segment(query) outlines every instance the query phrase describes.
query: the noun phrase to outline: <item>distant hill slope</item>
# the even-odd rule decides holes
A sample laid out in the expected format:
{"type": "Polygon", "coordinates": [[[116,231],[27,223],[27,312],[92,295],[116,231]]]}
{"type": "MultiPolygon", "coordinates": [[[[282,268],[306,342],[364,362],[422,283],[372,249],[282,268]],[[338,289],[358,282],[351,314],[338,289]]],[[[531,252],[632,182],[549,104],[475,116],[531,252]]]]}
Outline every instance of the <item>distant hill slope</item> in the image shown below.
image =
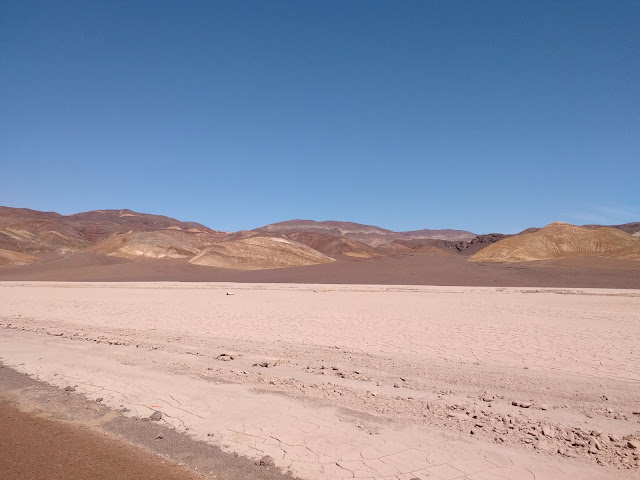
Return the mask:
{"type": "Polygon", "coordinates": [[[300,232],[287,234],[288,238],[308,246],[328,256],[343,256],[355,258],[373,258],[382,256],[383,253],[370,246],[344,236],[338,237],[331,235],[318,233],[300,232]]]}
{"type": "Polygon", "coordinates": [[[30,254],[37,254],[45,252],[55,252],[59,254],[66,254],[86,249],[95,243],[117,234],[132,232],[148,232],[164,230],[181,231],[194,234],[201,233],[219,233],[202,225],[192,222],[183,222],[169,217],[135,212],[128,210],[100,210],[64,216],[54,212],[43,212],[20,208],[0,207],[0,248],[30,254]]]}
{"type": "Polygon", "coordinates": [[[334,259],[310,247],[286,238],[274,237],[257,236],[249,238],[229,241],[216,244],[189,260],[191,264],[243,270],[256,270],[281,268],[321,264],[333,262],[334,259]]]}
{"type": "Polygon", "coordinates": [[[461,230],[432,230],[426,229],[413,231],[397,232],[371,225],[366,225],[350,222],[302,220],[291,220],[263,226],[253,231],[261,233],[317,233],[339,237],[343,236],[373,247],[388,243],[398,239],[408,240],[417,238],[451,240],[470,240],[477,235],[470,232],[461,230]]]}
{"type": "Polygon", "coordinates": [[[479,251],[468,259],[472,262],[518,262],[576,257],[604,257],[618,259],[640,260],[640,239],[618,229],[609,227],[582,227],[560,222],[555,222],[532,233],[526,233],[504,239],[479,251]]]}

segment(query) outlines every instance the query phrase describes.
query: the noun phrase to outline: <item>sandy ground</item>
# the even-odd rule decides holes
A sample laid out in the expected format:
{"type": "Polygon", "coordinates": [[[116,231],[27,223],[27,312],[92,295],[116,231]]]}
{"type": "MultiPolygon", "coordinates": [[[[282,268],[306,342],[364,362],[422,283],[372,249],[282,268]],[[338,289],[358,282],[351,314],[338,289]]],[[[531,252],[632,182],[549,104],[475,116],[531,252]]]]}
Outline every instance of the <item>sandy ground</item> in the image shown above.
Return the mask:
{"type": "Polygon", "coordinates": [[[0,268],[0,281],[145,282],[164,281],[197,282],[343,284],[398,285],[557,287],[592,288],[640,289],[640,261],[629,261],[600,258],[571,258],[514,264],[482,263],[470,262],[462,255],[405,255],[367,259],[350,259],[319,265],[252,271],[245,271],[193,265],[182,259],[171,259],[130,261],[114,257],[84,253],[60,259],[45,260],[28,265],[0,268]]]}
{"type": "Polygon", "coordinates": [[[108,284],[0,282],[0,360],[7,365],[58,387],[73,387],[76,392],[131,417],[148,418],[156,409],[164,414],[159,423],[188,436],[255,461],[269,454],[281,470],[303,478],[478,479],[639,478],[640,418],[640,290],[618,290],[467,287],[426,287],[263,284],[108,284]]]}

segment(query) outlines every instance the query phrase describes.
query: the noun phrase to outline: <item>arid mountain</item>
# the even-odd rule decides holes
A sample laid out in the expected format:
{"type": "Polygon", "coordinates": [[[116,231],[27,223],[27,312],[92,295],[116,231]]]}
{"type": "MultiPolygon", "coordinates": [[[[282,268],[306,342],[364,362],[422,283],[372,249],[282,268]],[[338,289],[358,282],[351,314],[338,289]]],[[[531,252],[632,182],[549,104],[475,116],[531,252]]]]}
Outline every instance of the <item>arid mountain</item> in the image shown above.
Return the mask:
{"type": "Polygon", "coordinates": [[[152,232],[164,230],[182,231],[193,234],[207,234],[220,233],[194,222],[182,222],[168,217],[134,212],[130,210],[101,210],[66,216],[53,212],[40,212],[35,210],[0,207],[0,248],[31,254],[50,252],[61,254],[80,251],[88,248],[94,243],[122,233],[152,232]]]}
{"type": "Polygon", "coordinates": [[[406,240],[400,239],[378,247],[378,251],[383,251],[389,254],[414,254],[434,253],[436,248],[449,253],[458,253],[467,256],[469,256],[491,244],[510,236],[512,235],[499,234],[491,233],[493,234],[479,235],[468,241],[453,241],[434,239],[416,239],[406,240]]]}
{"type": "MultiPolygon", "coordinates": [[[[640,232],[640,222],[633,222],[631,223],[615,225],[607,225],[607,227],[614,228],[623,231],[632,235],[640,232]]],[[[591,228],[596,227],[600,227],[603,225],[584,225],[585,227],[589,227],[591,228]]]]}
{"type": "Polygon", "coordinates": [[[263,226],[253,231],[261,233],[316,233],[349,238],[373,247],[389,243],[398,239],[417,239],[421,238],[449,240],[470,240],[477,235],[470,232],[459,230],[430,230],[426,229],[414,231],[396,232],[378,227],[349,222],[301,220],[292,220],[263,226]]]}
{"type": "Polygon", "coordinates": [[[338,237],[331,235],[318,233],[300,232],[285,235],[290,239],[308,246],[324,254],[332,257],[343,256],[354,258],[375,258],[385,254],[369,246],[347,237],[338,237]]]}
{"type": "Polygon", "coordinates": [[[249,238],[222,242],[212,246],[188,261],[193,264],[242,270],[256,270],[281,268],[329,263],[335,260],[307,246],[289,239],[277,237],[256,236],[249,238]]]}
{"type": "Polygon", "coordinates": [[[0,249],[0,267],[10,265],[22,265],[31,263],[37,260],[37,257],[32,256],[24,253],[8,250],[0,249]]]}
{"type": "Polygon", "coordinates": [[[154,261],[161,265],[188,265],[192,268],[203,266],[236,270],[264,270],[347,262],[356,265],[380,262],[390,257],[424,257],[420,261],[438,261],[436,257],[452,259],[455,265],[469,255],[474,262],[510,262],[571,257],[597,256],[626,260],[640,260],[640,222],[610,227],[580,227],[557,223],[541,229],[533,228],[514,236],[499,234],[476,235],[460,230],[422,230],[406,232],[395,232],[377,227],[347,222],[318,222],[307,220],[296,220],[270,225],[251,231],[219,232],[198,223],[180,221],[169,217],[135,212],[130,210],[100,210],[64,216],[57,213],[5,207],[0,207],[0,266],[4,271],[18,268],[43,269],[71,265],[75,268],[122,268],[131,262],[154,261]]]}
{"type": "Polygon", "coordinates": [[[640,240],[633,236],[619,229],[608,227],[582,227],[560,222],[556,222],[534,232],[523,234],[504,239],[485,248],[474,254],[469,260],[476,262],[520,262],[577,257],[603,257],[615,259],[640,260],[640,240]]]}
{"type": "Polygon", "coordinates": [[[132,259],[143,258],[191,258],[224,238],[223,234],[210,233],[197,234],[167,229],[158,231],[116,234],[89,247],[86,251],[124,258],[132,259]]]}

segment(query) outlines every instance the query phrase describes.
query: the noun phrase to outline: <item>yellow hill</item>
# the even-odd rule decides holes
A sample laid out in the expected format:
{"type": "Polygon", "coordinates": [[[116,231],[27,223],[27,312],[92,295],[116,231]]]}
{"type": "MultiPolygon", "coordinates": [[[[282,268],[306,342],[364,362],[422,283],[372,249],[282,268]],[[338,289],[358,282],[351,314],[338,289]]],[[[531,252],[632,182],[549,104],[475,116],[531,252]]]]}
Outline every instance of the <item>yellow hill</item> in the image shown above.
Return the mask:
{"type": "Polygon", "coordinates": [[[284,238],[258,236],[244,239],[224,242],[214,245],[188,261],[193,264],[243,270],[255,270],[281,268],[327,263],[334,262],[333,258],[327,256],[303,244],[284,238]]]}
{"type": "Polygon", "coordinates": [[[617,229],[606,227],[593,228],[581,227],[561,222],[555,222],[533,233],[518,235],[501,240],[477,252],[468,260],[478,262],[519,262],[574,257],[605,257],[610,258],[640,260],[640,239],[617,229]]]}

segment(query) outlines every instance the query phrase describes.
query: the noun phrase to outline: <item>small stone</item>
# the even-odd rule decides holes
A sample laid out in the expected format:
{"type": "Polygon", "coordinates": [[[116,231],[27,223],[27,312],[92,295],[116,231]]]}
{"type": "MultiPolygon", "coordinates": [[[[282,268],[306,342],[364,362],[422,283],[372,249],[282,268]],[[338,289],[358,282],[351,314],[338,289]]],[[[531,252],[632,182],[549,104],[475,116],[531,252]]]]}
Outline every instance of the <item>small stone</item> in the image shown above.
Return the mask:
{"type": "Polygon", "coordinates": [[[548,410],[548,408],[547,404],[541,404],[540,407],[541,410],[548,410]]]}
{"type": "Polygon", "coordinates": [[[98,398],[97,397],[95,401],[98,402],[98,403],[103,401],[103,398],[101,397],[98,398]]]}
{"type": "Polygon", "coordinates": [[[68,386],[64,388],[64,391],[69,392],[74,392],[75,390],[75,388],[71,386],[68,386]]]}
{"type": "Polygon", "coordinates": [[[377,386],[383,386],[384,384],[382,381],[378,381],[377,384],[377,386]]]}
{"type": "Polygon", "coordinates": [[[156,435],[155,439],[163,439],[164,437],[165,436],[161,433],[160,433],[156,435]]]}
{"type": "Polygon", "coordinates": [[[151,421],[157,421],[161,420],[163,416],[162,412],[158,411],[154,411],[154,413],[149,417],[151,421]]]}
{"type": "Polygon", "coordinates": [[[636,450],[640,449],[640,442],[636,440],[628,440],[627,445],[628,448],[636,450]]]}
{"type": "Polygon", "coordinates": [[[520,405],[521,408],[530,408],[532,405],[532,403],[528,402],[521,402],[520,405]]]}
{"type": "Polygon", "coordinates": [[[275,466],[275,464],[274,460],[271,456],[267,455],[265,456],[264,456],[260,459],[258,464],[261,466],[267,467],[271,467],[275,466]]]}
{"type": "Polygon", "coordinates": [[[554,433],[553,429],[545,425],[543,426],[542,427],[542,431],[543,435],[551,438],[555,437],[555,433],[554,433]]]}
{"type": "Polygon", "coordinates": [[[592,454],[597,454],[598,452],[598,451],[594,446],[590,446],[588,450],[589,453],[592,454]]]}
{"type": "Polygon", "coordinates": [[[517,401],[513,401],[510,403],[514,406],[518,406],[519,404],[519,402],[517,401]]]}
{"type": "Polygon", "coordinates": [[[471,429],[470,432],[471,435],[475,435],[476,433],[477,432],[473,429],[471,429]]]}
{"type": "Polygon", "coordinates": [[[542,441],[538,441],[535,445],[535,448],[538,450],[545,452],[551,451],[551,447],[552,448],[547,442],[542,441]]]}
{"type": "Polygon", "coordinates": [[[613,442],[619,442],[622,440],[618,436],[614,434],[610,434],[609,437],[609,439],[613,442]]]}
{"type": "Polygon", "coordinates": [[[591,433],[592,436],[597,437],[601,436],[602,432],[598,430],[592,430],[591,433]]]}
{"type": "Polygon", "coordinates": [[[403,386],[399,383],[397,382],[393,384],[394,388],[400,388],[403,386]]]}

